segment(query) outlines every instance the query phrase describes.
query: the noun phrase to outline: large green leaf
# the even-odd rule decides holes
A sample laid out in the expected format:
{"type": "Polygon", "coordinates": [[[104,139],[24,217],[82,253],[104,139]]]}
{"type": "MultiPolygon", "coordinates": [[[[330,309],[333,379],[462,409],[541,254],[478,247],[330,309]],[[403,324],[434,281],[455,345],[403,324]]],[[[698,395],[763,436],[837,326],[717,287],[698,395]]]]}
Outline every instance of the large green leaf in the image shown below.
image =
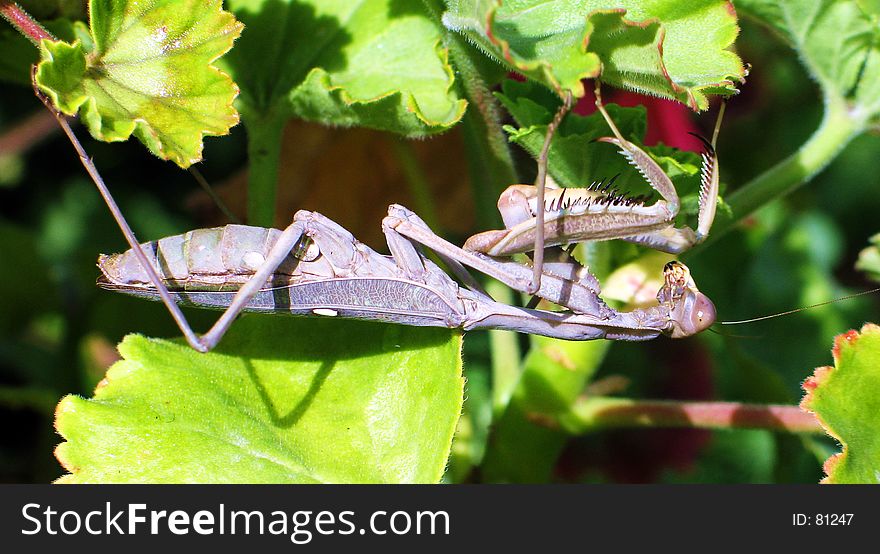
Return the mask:
{"type": "Polygon", "coordinates": [[[850,108],[850,116],[861,119],[876,115],[880,110],[880,27],[877,15],[872,13],[866,3],[855,0],[739,0],[736,5],[747,14],[754,16],[775,30],[785,40],[798,50],[801,60],[826,93],[851,99],[859,106],[850,108]]]}
{"type": "Polygon", "coordinates": [[[155,155],[186,167],[201,159],[202,138],[207,135],[225,135],[238,121],[238,114],[231,104],[238,91],[230,77],[210,64],[230,49],[242,26],[230,13],[222,11],[220,0],[203,1],[199,0],[138,2],[133,0],[91,0],[90,5],[90,33],[82,33],[73,43],[44,41],[36,81],[62,113],[74,116],[78,111],[94,138],[107,141],[127,140],[133,132],[155,155]]]}
{"type": "Polygon", "coordinates": [[[438,482],[444,470],[463,399],[460,333],[439,329],[325,320],[253,316],[238,321],[215,353],[199,354],[179,343],[130,335],[119,346],[124,359],[113,366],[90,400],[68,395],[58,405],[56,427],[66,441],[57,447],[56,456],[70,473],[62,482],[438,482]]]}
{"type": "Polygon", "coordinates": [[[730,94],[735,92],[735,82],[744,79],[745,69],[737,54],[727,50],[738,34],[736,14],[729,2],[718,0],[706,0],[683,3],[674,0],[647,2],[624,1],[618,2],[559,0],[551,1],[529,0],[449,0],[444,22],[448,27],[463,33],[500,61],[559,92],[567,89],[580,98],[585,92],[581,79],[601,76],[602,80],[614,85],[685,102],[695,110],[708,107],[706,93],[730,94]]]}
{"type": "Polygon", "coordinates": [[[246,118],[281,117],[293,116],[338,125],[360,125],[416,136],[444,130],[456,123],[462,117],[466,104],[452,89],[454,77],[441,41],[441,29],[429,18],[420,3],[385,0],[342,1],[232,0],[228,5],[247,26],[242,38],[225,62],[242,90],[241,103],[246,118]]]}
{"type": "Polygon", "coordinates": [[[842,452],[830,457],[825,463],[826,478],[822,482],[833,483],[880,483],[880,376],[880,326],[873,324],[865,324],[860,332],[850,331],[836,337],[833,351],[834,367],[829,366],[817,368],[813,376],[806,380],[803,385],[806,392],[801,404],[802,408],[815,413],[827,432],[842,444],[842,452]]]}

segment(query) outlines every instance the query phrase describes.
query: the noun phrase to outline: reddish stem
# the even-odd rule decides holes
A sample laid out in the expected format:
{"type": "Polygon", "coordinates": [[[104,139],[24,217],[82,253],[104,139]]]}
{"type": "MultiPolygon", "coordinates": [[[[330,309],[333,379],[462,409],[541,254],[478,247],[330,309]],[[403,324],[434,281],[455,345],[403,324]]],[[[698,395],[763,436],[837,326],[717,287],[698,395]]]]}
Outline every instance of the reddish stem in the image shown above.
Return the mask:
{"type": "Polygon", "coordinates": [[[47,137],[58,129],[55,118],[52,114],[45,112],[40,109],[16,123],[13,127],[0,135],[0,154],[5,155],[20,155],[47,137]]]}
{"type": "Polygon", "coordinates": [[[557,422],[569,432],[581,433],[600,428],[627,427],[673,427],[723,429],[761,429],[799,433],[824,433],[823,429],[814,416],[796,406],[747,404],[728,402],[703,402],[647,401],[619,398],[593,397],[579,400],[570,412],[559,417],[557,422]]]}
{"type": "Polygon", "coordinates": [[[38,47],[43,39],[56,40],[53,36],[16,3],[8,0],[0,0],[0,15],[38,47]]]}

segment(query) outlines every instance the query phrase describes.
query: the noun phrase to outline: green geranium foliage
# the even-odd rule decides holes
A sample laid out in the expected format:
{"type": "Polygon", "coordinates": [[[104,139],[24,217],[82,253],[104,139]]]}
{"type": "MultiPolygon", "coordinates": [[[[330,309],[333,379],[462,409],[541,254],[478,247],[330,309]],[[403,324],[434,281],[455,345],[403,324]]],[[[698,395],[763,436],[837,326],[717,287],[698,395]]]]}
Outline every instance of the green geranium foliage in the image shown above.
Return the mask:
{"type": "Polygon", "coordinates": [[[222,11],[220,0],[160,0],[149,2],[126,0],[92,0],[89,5],[90,26],[88,31],[81,27],[74,42],[43,41],[41,62],[36,75],[36,82],[60,111],[68,115],[79,114],[95,138],[106,141],[125,141],[133,133],[156,155],[185,167],[200,160],[204,135],[225,135],[238,121],[238,114],[231,104],[239,90],[229,77],[211,64],[231,48],[242,27],[229,12],[222,11]]]}
{"type": "Polygon", "coordinates": [[[227,5],[247,25],[242,39],[224,63],[242,89],[242,111],[248,119],[296,117],[337,125],[373,127],[414,137],[446,130],[460,120],[468,103],[453,90],[454,77],[442,39],[442,29],[429,17],[420,2],[401,2],[390,0],[366,0],[342,2],[272,0],[233,0],[227,5]]]}
{"type": "Polygon", "coordinates": [[[833,349],[834,367],[820,367],[803,385],[806,393],[800,405],[803,409],[814,412],[827,432],[841,443],[843,451],[830,457],[824,466],[827,477],[822,481],[828,483],[880,483],[880,421],[877,416],[880,411],[880,326],[867,324],[858,332],[853,330],[836,337],[833,349]]]}
{"type": "Polygon", "coordinates": [[[745,68],[738,56],[727,49],[738,35],[736,14],[730,2],[711,0],[684,3],[673,0],[649,2],[624,1],[616,2],[559,0],[553,1],[521,0],[449,0],[444,22],[449,28],[461,32],[498,60],[559,92],[570,91],[579,98],[585,93],[581,79],[601,76],[602,80],[612,85],[681,101],[695,110],[705,110],[709,104],[705,94],[731,94],[736,92],[735,84],[745,77],[745,68]]]}
{"type": "Polygon", "coordinates": [[[847,98],[854,104],[850,109],[851,117],[860,119],[873,117],[875,122],[880,111],[880,25],[875,5],[870,2],[854,0],[739,0],[736,5],[745,13],[754,16],[774,30],[785,40],[797,49],[805,66],[821,86],[825,94],[847,98]]]}
{"type": "Polygon", "coordinates": [[[449,330],[368,323],[256,316],[239,320],[215,352],[200,354],[180,343],[129,335],[118,347],[124,359],[112,366],[90,400],[71,395],[62,399],[56,411],[56,428],[66,441],[58,446],[55,454],[69,473],[61,482],[214,482],[286,483],[329,482],[367,483],[438,482],[445,468],[463,401],[461,334],[449,330]]]}

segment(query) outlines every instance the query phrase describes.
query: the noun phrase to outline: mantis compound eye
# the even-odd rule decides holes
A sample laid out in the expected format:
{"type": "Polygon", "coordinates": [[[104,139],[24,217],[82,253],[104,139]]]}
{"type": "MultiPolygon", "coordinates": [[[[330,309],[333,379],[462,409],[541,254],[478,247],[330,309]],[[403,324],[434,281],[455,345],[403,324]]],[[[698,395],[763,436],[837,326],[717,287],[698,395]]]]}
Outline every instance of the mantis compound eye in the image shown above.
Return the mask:
{"type": "Polygon", "coordinates": [[[683,338],[699,333],[711,326],[716,321],[716,309],[711,300],[705,295],[693,289],[688,289],[673,310],[672,318],[673,326],[670,336],[674,338],[683,338]]]}

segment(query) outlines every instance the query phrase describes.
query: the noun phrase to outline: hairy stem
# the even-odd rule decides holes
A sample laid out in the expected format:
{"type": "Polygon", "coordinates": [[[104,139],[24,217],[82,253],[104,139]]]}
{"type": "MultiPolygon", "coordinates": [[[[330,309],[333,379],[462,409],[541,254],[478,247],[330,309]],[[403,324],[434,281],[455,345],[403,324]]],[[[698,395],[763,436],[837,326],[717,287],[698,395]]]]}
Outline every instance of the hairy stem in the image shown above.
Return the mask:
{"type": "Polygon", "coordinates": [[[22,34],[30,40],[33,44],[39,48],[42,39],[56,40],[54,36],[52,35],[15,2],[4,0],[0,0],[0,15],[5,19],[22,34]]]}
{"type": "Polygon", "coordinates": [[[580,398],[568,412],[551,419],[543,414],[534,416],[535,421],[559,427],[572,434],[582,434],[601,429],[632,427],[676,427],[718,429],[761,429],[793,433],[807,433],[822,434],[824,430],[814,416],[796,406],[778,405],[764,405],[722,402],[650,401],[605,397],[580,398]]]}
{"type": "Polygon", "coordinates": [[[404,138],[390,138],[389,142],[393,153],[402,170],[406,183],[413,198],[416,211],[429,227],[435,230],[440,229],[438,216],[432,196],[428,179],[415,154],[412,144],[404,138]]]}
{"type": "Polygon", "coordinates": [[[281,144],[285,122],[285,118],[275,116],[269,113],[255,121],[247,121],[249,169],[247,209],[247,224],[256,226],[272,227],[275,221],[281,144]]]}
{"type": "Polygon", "coordinates": [[[52,114],[42,110],[38,110],[14,124],[11,128],[0,134],[0,153],[5,156],[21,155],[40,142],[58,130],[55,118],[52,114]]]}
{"type": "Polygon", "coordinates": [[[481,229],[496,227],[501,223],[496,209],[497,199],[506,187],[517,182],[516,171],[508,140],[501,123],[501,110],[488,85],[483,79],[471,56],[479,55],[460,38],[452,33],[447,33],[447,43],[465,96],[469,102],[469,108],[463,119],[463,130],[467,160],[470,174],[477,216],[477,222],[481,229]]]}
{"type": "Polygon", "coordinates": [[[830,163],[852,139],[864,130],[864,122],[851,112],[845,99],[835,95],[826,98],[824,117],[819,127],[798,151],[783,160],[728,196],[726,200],[733,213],[733,217],[716,223],[707,241],[690,252],[694,253],[716,240],[732,229],[737,223],[771,201],[792,192],[807,182],[830,163]]]}
{"type": "MultiPolygon", "coordinates": [[[[509,331],[494,330],[489,332],[490,347],[492,354],[491,364],[492,378],[492,397],[493,415],[497,417],[504,411],[508,404],[521,374],[521,361],[522,357],[517,333],[509,331]]],[[[485,284],[487,292],[497,301],[507,304],[512,304],[515,300],[513,291],[505,285],[495,280],[491,280],[485,284]]]]}

